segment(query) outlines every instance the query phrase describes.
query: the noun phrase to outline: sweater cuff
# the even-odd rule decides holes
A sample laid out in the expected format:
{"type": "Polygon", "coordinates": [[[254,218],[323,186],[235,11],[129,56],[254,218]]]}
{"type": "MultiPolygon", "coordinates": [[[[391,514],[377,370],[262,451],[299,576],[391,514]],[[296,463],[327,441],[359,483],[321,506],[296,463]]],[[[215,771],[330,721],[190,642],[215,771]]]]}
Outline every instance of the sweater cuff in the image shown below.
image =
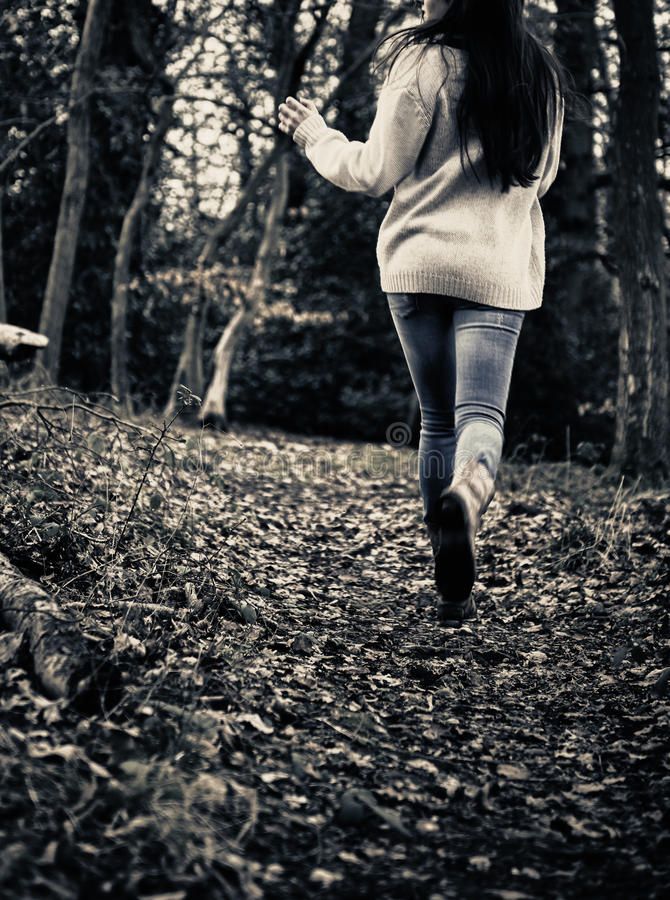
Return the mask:
{"type": "Polygon", "coordinates": [[[293,135],[293,139],[298,145],[304,149],[314,143],[323,132],[329,128],[322,116],[318,113],[312,113],[296,128],[293,135]]]}

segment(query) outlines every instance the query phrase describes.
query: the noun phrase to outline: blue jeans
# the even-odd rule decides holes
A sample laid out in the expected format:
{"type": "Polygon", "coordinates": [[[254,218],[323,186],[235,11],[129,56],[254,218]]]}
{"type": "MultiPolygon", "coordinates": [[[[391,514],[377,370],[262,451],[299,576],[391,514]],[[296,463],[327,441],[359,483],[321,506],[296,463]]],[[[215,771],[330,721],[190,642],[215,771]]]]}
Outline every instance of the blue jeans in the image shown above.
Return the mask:
{"type": "Polygon", "coordinates": [[[413,293],[388,293],[387,300],[418,398],[421,416],[419,451],[419,479],[423,501],[425,522],[433,520],[440,494],[451,482],[455,471],[474,457],[485,463],[495,479],[503,450],[505,414],[517,342],[525,312],[492,307],[444,295],[413,293]]]}

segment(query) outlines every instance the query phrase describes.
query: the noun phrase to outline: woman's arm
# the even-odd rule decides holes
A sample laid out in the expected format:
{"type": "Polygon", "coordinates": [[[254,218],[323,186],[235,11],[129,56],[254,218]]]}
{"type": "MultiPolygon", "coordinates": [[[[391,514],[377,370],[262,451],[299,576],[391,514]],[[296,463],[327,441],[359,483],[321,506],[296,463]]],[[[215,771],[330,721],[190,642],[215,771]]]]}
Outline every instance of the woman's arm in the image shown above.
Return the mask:
{"type": "Polygon", "coordinates": [[[328,127],[319,113],[314,113],[304,120],[294,133],[294,141],[303,147],[308,158],[322,176],[346,191],[358,191],[374,197],[381,196],[398,183],[413,169],[431,123],[419,103],[407,90],[383,88],[380,94],[376,115],[366,142],[348,140],[342,132],[328,127]]]}
{"type": "Polygon", "coordinates": [[[381,196],[405,177],[413,168],[431,124],[432,110],[427,110],[415,90],[412,78],[406,77],[385,83],[380,92],[376,113],[367,141],[350,141],[342,132],[328,126],[311,101],[287,99],[287,103],[280,105],[280,128],[287,133],[293,132],[293,140],[305,150],[307,157],[322,176],[344,190],[361,192],[374,197],[381,196]]]}

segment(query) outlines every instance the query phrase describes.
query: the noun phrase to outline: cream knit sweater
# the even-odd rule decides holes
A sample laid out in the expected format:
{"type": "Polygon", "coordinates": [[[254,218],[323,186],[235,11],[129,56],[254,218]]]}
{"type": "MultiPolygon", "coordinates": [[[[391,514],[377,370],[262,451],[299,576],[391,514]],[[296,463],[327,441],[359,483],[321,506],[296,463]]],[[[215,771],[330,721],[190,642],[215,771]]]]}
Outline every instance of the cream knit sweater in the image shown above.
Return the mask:
{"type": "Polygon", "coordinates": [[[468,145],[470,156],[481,177],[478,184],[466,160],[466,173],[461,168],[455,108],[464,82],[467,51],[433,45],[413,45],[403,50],[382,88],[367,142],[349,141],[343,133],[328,126],[320,114],[312,113],[295,131],[293,137],[318,172],[341,189],[379,197],[394,187],[394,194],[380,228],[376,251],[382,291],[432,293],[450,295],[501,308],[528,310],[541,306],[545,275],[545,228],[539,201],[553,182],[558,170],[563,124],[563,105],[537,171],[539,178],[530,188],[513,187],[504,195],[499,186],[491,188],[484,166],[480,140],[471,136],[468,145]]]}

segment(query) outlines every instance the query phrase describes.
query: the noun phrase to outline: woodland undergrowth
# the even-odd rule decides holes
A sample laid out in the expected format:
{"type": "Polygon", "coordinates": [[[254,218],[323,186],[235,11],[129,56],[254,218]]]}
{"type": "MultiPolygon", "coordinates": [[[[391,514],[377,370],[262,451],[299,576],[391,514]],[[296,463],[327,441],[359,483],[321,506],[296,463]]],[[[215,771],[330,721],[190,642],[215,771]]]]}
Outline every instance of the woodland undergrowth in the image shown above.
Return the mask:
{"type": "MultiPolygon", "coordinates": [[[[329,441],[252,427],[221,433],[142,417],[126,421],[106,403],[61,390],[0,393],[0,549],[22,573],[45,587],[121,673],[121,689],[91,708],[43,696],[20,635],[0,631],[0,884],[3,897],[31,898],[384,897],[663,897],[670,879],[670,594],[670,496],[665,492],[572,463],[504,464],[479,540],[478,623],[448,630],[436,619],[428,540],[422,528],[412,449],[329,441]]],[[[184,391],[180,412],[197,401],[184,391]]]]}

